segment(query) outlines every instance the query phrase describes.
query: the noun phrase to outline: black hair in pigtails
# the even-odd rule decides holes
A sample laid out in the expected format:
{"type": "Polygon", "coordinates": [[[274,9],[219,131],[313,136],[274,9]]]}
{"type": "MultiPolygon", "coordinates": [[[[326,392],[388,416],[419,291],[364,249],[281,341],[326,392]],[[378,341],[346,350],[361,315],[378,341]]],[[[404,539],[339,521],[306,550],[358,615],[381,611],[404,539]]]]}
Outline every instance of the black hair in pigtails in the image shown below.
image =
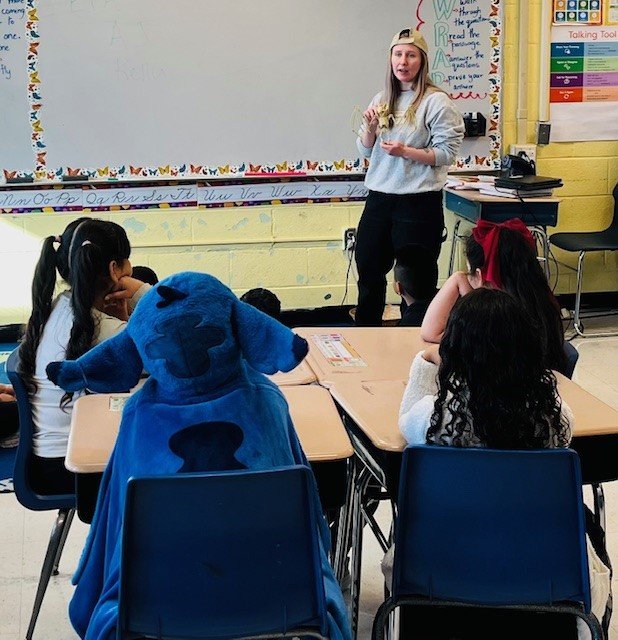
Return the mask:
{"type": "Polygon", "coordinates": [[[105,266],[101,250],[97,245],[88,242],[73,250],[71,261],[71,304],[73,311],[73,324],[66,353],[66,359],[75,360],[89,350],[92,344],[96,328],[92,312],[97,291],[96,285],[105,266]]]}
{"type": "Polygon", "coordinates": [[[20,347],[20,372],[30,393],[36,392],[36,385],[33,380],[36,364],[36,354],[43,330],[51,312],[53,295],[56,283],[56,252],[54,248],[55,236],[49,236],[44,241],[42,251],[36,266],[32,286],[32,312],[26,328],[24,338],[20,347]]]}
{"type": "Polygon", "coordinates": [[[36,354],[45,325],[51,313],[53,297],[56,283],[56,270],[67,283],[69,279],[69,271],[68,256],[74,232],[88,218],[82,217],[71,222],[59,237],[50,236],[45,239],[39,260],[36,266],[32,286],[32,310],[20,349],[20,371],[29,392],[33,394],[36,390],[36,384],[33,379],[36,368],[36,354]],[[53,246],[57,241],[58,245],[57,251],[53,246]]]}

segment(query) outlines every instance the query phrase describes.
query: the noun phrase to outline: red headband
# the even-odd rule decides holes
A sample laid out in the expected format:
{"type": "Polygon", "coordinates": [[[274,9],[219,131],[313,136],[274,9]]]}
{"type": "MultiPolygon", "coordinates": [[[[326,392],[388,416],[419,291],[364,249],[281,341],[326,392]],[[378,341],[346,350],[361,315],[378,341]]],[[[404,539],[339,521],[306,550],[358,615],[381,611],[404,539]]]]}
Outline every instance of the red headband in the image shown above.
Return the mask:
{"type": "Polygon", "coordinates": [[[482,247],[484,254],[484,262],[481,272],[483,280],[498,288],[502,288],[498,255],[498,249],[500,233],[503,228],[509,229],[520,233],[529,245],[536,251],[536,246],[535,241],[530,231],[522,221],[518,218],[514,218],[498,224],[483,220],[479,220],[476,227],[472,230],[473,239],[482,247]]]}

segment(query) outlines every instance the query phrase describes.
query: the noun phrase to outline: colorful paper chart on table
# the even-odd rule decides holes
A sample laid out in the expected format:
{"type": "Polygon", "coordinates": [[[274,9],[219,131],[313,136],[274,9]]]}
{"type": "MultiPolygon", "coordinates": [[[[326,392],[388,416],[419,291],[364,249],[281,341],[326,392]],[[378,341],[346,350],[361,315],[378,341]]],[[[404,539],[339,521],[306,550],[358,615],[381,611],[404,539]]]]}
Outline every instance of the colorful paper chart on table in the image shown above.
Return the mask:
{"type": "Polygon", "coordinates": [[[313,341],[327,361],[329,365],[336,367],[366,367],[366,363],[341,334],[336,333],[330,334],[315,334],[311,336],[313,341]]]}
{"type": "Polygon", "coordinates": [[[109,399],[109,410],[116,412],[121,412],[128,399],[128,396],[111,396],[109,399]]]}

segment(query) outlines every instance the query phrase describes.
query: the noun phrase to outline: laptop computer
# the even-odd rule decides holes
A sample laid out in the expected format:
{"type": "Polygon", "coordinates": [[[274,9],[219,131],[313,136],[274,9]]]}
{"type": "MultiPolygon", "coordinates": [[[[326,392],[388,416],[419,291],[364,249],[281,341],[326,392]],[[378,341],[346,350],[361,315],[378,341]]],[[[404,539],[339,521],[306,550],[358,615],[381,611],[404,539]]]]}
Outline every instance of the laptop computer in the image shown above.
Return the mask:
{"type": "Polygon", "coordinates": [[[515,189],[521,191],[540,190],[557,188],[563,186],[561,178],[555,178],[543,176],[531,175],[527,175],[519,177],[496,178],[495,183],[495,188],[502,188],[515,189]]]}

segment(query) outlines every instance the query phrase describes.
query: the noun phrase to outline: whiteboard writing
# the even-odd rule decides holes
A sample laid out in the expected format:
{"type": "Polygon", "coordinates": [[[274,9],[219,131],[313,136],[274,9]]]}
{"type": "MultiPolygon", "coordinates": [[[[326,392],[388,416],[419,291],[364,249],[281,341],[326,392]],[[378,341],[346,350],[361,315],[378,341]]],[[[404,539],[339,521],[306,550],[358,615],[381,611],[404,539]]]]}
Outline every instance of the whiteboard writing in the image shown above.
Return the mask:
{"type": "Polygon", "coordinates": [[[34,163],[30,137],[30,127],[28,119],[28,104],[26,87],[28,82],[26,59],[27,43],[25,33],[27,13],[26,0],[0,0],[0,168],[11,170],[32,168],[34,163]]]}

